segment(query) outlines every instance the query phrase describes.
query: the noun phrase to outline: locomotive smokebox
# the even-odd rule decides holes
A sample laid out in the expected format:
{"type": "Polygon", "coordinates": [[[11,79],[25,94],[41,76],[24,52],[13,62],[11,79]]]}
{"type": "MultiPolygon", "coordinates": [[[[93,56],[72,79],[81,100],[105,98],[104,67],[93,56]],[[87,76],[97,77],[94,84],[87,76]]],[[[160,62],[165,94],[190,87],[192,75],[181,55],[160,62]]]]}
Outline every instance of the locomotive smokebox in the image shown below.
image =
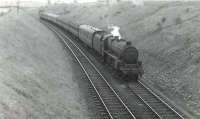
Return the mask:
{"type": "Polygon", "coordinates": [[[132,44],[128,45],[126,45],[128,46],[124,48],[122,53],[121,54],[120,58],[124,60],[126,63],[131,64],[136,64],[138,61],[138,50],[134,47],[130,45],[132,44]]]}
{"type": "Polygon", "coordinates": [[[109,50],[110,50],[117,56],[126,63],[130,64],[134,64],[138,62],[138,50],[134,47],[132,45],[130,41],[125,41],[127,40],[116,38],[117,37],[112,37],[108,39],[108,46],[109,50]]]}

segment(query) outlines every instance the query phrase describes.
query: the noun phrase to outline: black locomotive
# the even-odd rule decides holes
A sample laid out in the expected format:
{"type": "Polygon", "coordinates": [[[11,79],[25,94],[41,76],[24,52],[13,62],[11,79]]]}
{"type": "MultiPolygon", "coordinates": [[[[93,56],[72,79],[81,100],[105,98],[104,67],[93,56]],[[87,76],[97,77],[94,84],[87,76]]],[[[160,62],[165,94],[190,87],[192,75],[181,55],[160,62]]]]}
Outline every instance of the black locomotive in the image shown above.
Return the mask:
{"type": "Polygon", "coordinates": [[[117,71],[121,72],[125,75],[129,76],[135,80],[137,80],[142,76],[143,72],[142,64],[141,61],[138,61],[138,56],[139,54],[137,49],[133,46],[132,46],[131,42],[127,41],[123,39],[119,39],[118,37],[115,37],[111,34],[103,30],[94,27],[89,25],[79,24],[74,23],[70,21],[63,20],[62,18],[57,15],[49,13],[45,13],[43,12],[41,13],[40,14],[40,18],[47,21],[51,22],[59,26],[70,32],[77,37],[85,44],[89,47],[93,49],[100,54],[105,61],[113,66],[116,70],[117,71]]]}

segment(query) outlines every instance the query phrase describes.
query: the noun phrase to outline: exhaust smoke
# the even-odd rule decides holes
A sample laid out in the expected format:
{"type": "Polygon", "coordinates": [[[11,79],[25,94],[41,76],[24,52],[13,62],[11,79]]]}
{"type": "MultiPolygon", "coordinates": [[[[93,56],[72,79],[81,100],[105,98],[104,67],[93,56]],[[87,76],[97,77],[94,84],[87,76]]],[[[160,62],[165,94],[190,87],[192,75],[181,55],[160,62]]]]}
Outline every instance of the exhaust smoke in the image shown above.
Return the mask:
{"type": "Polygon", "coordinates": [[[144,1],[142,0],[129,0],[132,1],[133,4],[137,6],[143,6],[144,5],[144,1]]]}
{"type": "Polygon", "coordinates": [[[120,32],[119,33],[120,27],[116,26],[108,26],[108,29],[112,29],[110,33],[114,36],[119,38],[120,40],[122,38],[120,32]]]}

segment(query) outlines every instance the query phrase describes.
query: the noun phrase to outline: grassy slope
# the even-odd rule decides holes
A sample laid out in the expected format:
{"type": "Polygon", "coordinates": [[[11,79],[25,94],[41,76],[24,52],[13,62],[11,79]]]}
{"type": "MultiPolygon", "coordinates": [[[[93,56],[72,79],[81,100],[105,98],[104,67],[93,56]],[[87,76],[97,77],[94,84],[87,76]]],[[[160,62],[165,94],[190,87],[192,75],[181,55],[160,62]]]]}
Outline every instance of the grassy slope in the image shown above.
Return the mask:
{"type": "MultiPolygon", "coordinates": [[[[14,9],[12,12],[0,18],[0,87],[0,112],[1,118],[12,119],[51,119],[49,118],[57,119],[61,119],[72,118],[81,119],[88,118],[86,106],[84,106],[84,101],[79,92],[77,83],[76,82],[77,71],[75,76],[74,70],[75,66],[72,63],[73,58],[69,57],[69,53],[65,52],[65,51],[62,47],[62,45],[56,37],[43,25],[39,21],[36,17],[31,16],[29,12],[25,11],[21,11],[17,14],[14,9]]],[[[30,13],[33,15],[35,13],[30,13]]]]}

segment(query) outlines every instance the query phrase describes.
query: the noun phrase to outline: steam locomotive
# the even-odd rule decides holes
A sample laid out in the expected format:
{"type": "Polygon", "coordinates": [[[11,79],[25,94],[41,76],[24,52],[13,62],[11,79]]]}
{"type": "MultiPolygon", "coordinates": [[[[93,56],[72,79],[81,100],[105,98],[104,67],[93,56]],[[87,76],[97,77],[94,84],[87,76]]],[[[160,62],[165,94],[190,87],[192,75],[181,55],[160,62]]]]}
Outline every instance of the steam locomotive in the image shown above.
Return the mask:
{"type": "Polygon", "coordinates": [[[141,77],[143,73],[142,62],[138,60],[138,56],[139,54],[137,49],[133,46],[132,45],[130,41],[127,41],[123,39],[119,39],[118,37],[115,37],[111,34],[103,30],[94,27],[89,25],[81,24],[77,24],[73,22],[64,20],[60,17],[57,15],[49,13],[42,12],[41,14],[40,12],[40,19],[50,22],[68,31],[77,37],[85,44],[90,48],[91,48],[96,51],[99,55],[101,55],[105,62],[109,64],[111,64],[112,67],[126,76],[128,76],[135,80],[138,80],[140,76],[141,77]]]}

